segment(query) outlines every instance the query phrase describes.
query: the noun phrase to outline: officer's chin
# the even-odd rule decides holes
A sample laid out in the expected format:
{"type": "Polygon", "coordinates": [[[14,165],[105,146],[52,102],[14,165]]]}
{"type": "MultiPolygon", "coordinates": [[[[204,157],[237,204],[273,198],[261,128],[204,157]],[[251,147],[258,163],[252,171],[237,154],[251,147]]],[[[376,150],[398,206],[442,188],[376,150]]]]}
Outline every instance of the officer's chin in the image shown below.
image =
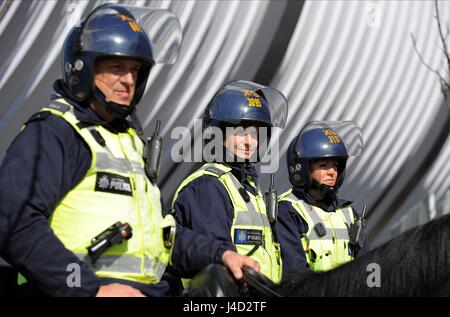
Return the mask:
{"type": "Polygon", "coordinates": [[[336,183],[335,181],[329,181],[327,182],[323,182],[322,184],[327,186],[329,187],[333,187],[337,184],[336,183]]]}
{"type": "Polygon", "coordinates": [[[243,159],[248,160],[254,156],[255,156],[255,150],[237,150],[235,155],[243,159]]]}
{"type": "Polygon", "coordinates": [[[107,102],[111,102],[121,106],[124,107],[130,107],[131,103],[132,102],[128,100],[124,100],[115,98],[110,98],[112,99],[106,99],[107,102]]]}

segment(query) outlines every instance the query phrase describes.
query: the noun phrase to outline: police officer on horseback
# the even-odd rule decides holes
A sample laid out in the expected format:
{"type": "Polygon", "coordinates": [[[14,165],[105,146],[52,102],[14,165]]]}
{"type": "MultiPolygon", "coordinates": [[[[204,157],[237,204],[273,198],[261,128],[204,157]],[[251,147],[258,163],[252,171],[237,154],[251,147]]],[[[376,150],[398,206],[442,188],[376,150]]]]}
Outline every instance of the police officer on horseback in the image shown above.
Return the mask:
{"type": "MultiPolygon", "coordinates": [[[[337,194],[344,181],[347,161],[349,157],[349,147],[355,148],[354,155],[362,149],[362,134],[358,126],[353,122],[313,122],[304,127],[300,133],[290,144],[287,156],[289,179],[293,187],[279,197],[279,225],[288,228],[287,232],[295,233],[298,244],[295,252],[285,251],[286,255],[293,253],[299,255],[305,254],[309,268],[314,271],[326,271],[353,260],[363,245],[365,221],[355,212],[351,201],[341,199],[337,194]],[[351,145],[345,143],[339,131],[351,133],[347,139],[357,140],[351,145]]],[[[290,266],[298,266],[298,258],[283,259],[290,266]]],[[[282,251],[290,245],[282,245],[282,251]]]]}
{"type": "Polygon", "coordinates": [[[204,113],[204,138],[208,139],[204,147],[205,163],[181,183],[174,196],[173,205],[175,216],[178,223],[205,236],[202,248],[210,251],[209,263],[191,262],[193,276],[218,258],[229,263],[234,263],[235,270],[233,272],[235,278],[242,278],[244,266],[249,266],[265,275],[274,282],[279,282],[281,278],[281,260],[279,246],[268,219],[264,197],[257,184],[258,176],[255,164],[262,158],[261,143],[267,143],[272,128],[277,127],[283,128],[286,120],[287,112],[287,103],[284,97],[278,90],[247,81],[233,81],[228,83],[215,94],[204,113]]]}
{"type": "Polygon", "coordinates": [[[10,147],[0,167],[0,181],[7,185],[0,189],[0,216],[2,224],[0,232],[0,254],[24,276],[22,291],[28,295],[77,296],[162,296],[169,286],[161,278],[170,260],[172,241],[164,241],[164,229],[175,227],[175,221],[169,217],[163,218],[159,188],[146,176],[143,155],[144,144],[127,118],[132,114],[144,93],[150,71],[155,63],[174,63],[181,42],[181,28],[175,15],[169,11],[109,4],[95,8],[81,24],[70,31],[63,47],[62,78],[54,83],[55,93],[50,103],[30,119],[10,147]],[[148,24],[161,26],[160,32],[169,31],[171,36],[160,35],[159,39],[175,39],[174,43],[158,43],[157,38],[150,39],[144,26],[148,24]],[[170,47],[166,55],[159,48],[170,47]],[[111,247],[103,248],[104,243],[111,247]]]}

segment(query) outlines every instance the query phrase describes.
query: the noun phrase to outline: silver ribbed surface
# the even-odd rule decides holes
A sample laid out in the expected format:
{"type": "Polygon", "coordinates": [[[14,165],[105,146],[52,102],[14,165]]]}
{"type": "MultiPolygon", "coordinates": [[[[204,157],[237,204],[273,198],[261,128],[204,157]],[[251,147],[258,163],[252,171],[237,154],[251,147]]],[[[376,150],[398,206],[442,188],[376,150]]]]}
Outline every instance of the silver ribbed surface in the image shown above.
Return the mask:
{"type": "MultiPolygon", "coordinates": [[[[147,92],[142,100],[138,112],[148,136],[153,129],[155,119],[163,120],[164,148],[161,185],[167,201],[179,182],[190,172],[193,164],[174,164],[170,156],[170,149],[176,141],[169,138],[174,127],[185,126],[193,130],[194,119],[201,117],[204,108],[215,92],[225,82],[232,79],[254,80],[273,64],[276,68],[267,83],[284,92],[289,102],[288,125],[280,136],[281,168],[275,177],[280,192],[289,187],[284,154],[290,141],[308,120],[354,120],[363,128],[365,146],[362,157],[352,162],[341,195],[355,200],[360,205],[367,204],[371,210],[370,225],[379,226],[373,232],[376,244],[387,238],[391,224],[413,204],[434,191],[440,212],[450,184],[450,166],[447,162],[450,152],[450,140],[444,143],[441,151],[434,156],[424,177],[403,197],[398,193],[409,184],[421,163],[413,159],[426,150],[425,143],[434,143],[448,113],[441,109],[443,100],[438,81],[420,62],[413,49],[410,34],[414,34],[418,40],[418,48],[432,68],[444,67],[434,15],[434,3],[430,1],[308,1],[303,4],[283,1],[120,1],[132,4],[171,9],[180,19],[184,34],[180,58],[174,66],[156,66],[151,74],[147,92]],[[279,60],[266,60],[269,53],[276,49],[280,39],[289,44],[279,60]],[[290,32],[286,16],[294,7],[299,13],[294,31],[290,32]],[[397,200],[397,207],[386,220],[385,211],[397,200]],[[388,188],[391,193],[379,198],[388,188]]],[[[47,102],[53,80],[59,77],[59,54],[65,36],[73,23],[76,7],[83,16],[102,1],[15,1],[0,2],[0,151],[0,159],[25,120],[47,102]]],[[[440,4],[443,21],[448,23],[450,2],[440,4]]]]}

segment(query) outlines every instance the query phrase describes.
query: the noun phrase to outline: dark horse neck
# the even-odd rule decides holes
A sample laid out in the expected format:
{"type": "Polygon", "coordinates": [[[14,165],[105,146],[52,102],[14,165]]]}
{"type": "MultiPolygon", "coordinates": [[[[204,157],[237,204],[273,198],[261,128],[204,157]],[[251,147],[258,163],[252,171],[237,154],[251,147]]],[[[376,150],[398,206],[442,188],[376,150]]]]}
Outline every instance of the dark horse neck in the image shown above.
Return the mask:
{"type": "Polygon", "coordinates": [[[275,290],[284,296],[437,296],[450,295],[450,215],[446,215],[419,227],[411,229],[392,240],[349,263],[330,271],[321,273],[303,272],[292,272],[287,274],[280,285],[275,290]]]}

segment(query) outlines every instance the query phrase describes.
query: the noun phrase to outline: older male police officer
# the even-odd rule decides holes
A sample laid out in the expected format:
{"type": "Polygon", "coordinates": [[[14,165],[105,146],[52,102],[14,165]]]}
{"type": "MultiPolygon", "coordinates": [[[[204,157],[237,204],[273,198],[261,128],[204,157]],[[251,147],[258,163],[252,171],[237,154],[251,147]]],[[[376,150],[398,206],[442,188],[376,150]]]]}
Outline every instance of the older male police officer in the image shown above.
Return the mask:
{"type": "MultiPolygon", "coordinates": [[[[162,228],[175,222],[162,217],[159,189],[149,179],[144,171],[143,150],[144,144],[126,119],[133,111],[143,95],[150,70],[154,64],[170,62],[170,57],[166,55],[157,60],[155,56],[158,45],[152,42],[140,24],[139,17],[151,19],[148,9],[107,4],[96,8],[81,25],[72,29],[65,42],[62,63],[62,79],[55,81],[54,88],[56,93],[49,104],[27,121],[24,128],[11,145],[0,168],[0,182],[5,185],[0,190],[0,254],[26,277],[29,294],[42,294],[58,296],[160,296],[167,291],[168,285],[160,279],[170,258],[170,241],[164,241],[162,228]],[[128,233],[127,240],[106,250],[96,262],[88,257],[87,248],[95,236],[117,222],[128,223],[132,230],[132,236],[128,233]],[[79,274],[78,284],[74,275],[70,273],[79,274]]],[[[180,32],[171,38],[181,39],[181,29],[175,16],[170,11],[158,10],[158,16],[163,18],[162,31],[180,32]]]]}

